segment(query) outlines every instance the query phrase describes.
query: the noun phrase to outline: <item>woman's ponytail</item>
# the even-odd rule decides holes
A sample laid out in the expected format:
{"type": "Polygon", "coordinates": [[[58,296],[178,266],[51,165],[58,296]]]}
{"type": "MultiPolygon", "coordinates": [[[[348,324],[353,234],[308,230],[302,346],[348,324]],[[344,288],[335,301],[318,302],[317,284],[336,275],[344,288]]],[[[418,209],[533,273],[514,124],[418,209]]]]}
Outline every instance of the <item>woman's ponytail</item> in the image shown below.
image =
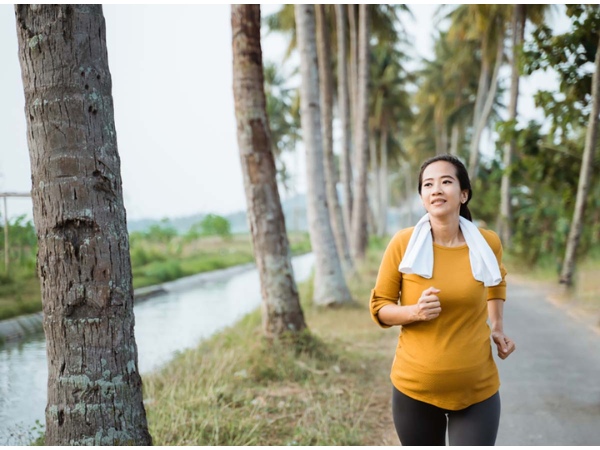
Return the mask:
{"type": "Polygon", "coordinates": [[[460,205],[460,216],[461,216],[468,220],[472,222],[472,217],[469,209],[466,203],[466,202],[460,205]]]}

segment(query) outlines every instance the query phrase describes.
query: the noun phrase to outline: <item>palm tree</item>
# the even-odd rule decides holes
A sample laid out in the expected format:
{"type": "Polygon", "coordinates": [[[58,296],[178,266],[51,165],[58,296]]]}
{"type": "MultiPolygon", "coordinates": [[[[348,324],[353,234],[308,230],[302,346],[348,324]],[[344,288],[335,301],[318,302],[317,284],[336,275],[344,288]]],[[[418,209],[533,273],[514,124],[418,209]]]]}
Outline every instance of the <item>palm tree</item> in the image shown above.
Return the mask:
{"type": "Polygon", "coordinates": [[[480,42],[480,51],[481,69],[473,117],[473,126],[469,150],[469,174],[472,180],[476,179],[479,162],[479,146],[483,130],[487,125],[496,97],[499,71],[503,61],[505,28],[510,12],[510,6],[502,5],[469,5],[459,5],[448,16],[452,21],[449,31],[449,38],[461,41],[475,40],[480,42]]]}
{"type": "MultiPolygon", "coordinates": [[[[358,31],[356,15],[358,9],[357,5],[338,5],[336,9],[336,13],[338,36],[338,61],[348,61],[348,67],[341,68],[342,64],[338,64],[339,78],[338,82],[339,102],[344,102],[344,91],[352,96],[352,101],[348,101],[345,105],[340,105],[340,117],[345,134],[342,154],[341,175],[344,192],[344,221],[347,228],[347,235],[351,236],[351,228],[348,224],[352,221],[353,195],[351,184],[353,178],[350,169],[350,162],[351,144],[350,129],[351,123],[356,121],[357,105],[356,97],[358,90],[356,85],[358,77],[358,71],[357,41],[358,31]],[[346,45],[342,45],[349,34],[350,56],[346,57],[346,45]],[[346,27],[346,16],[349,22],[349,27],[346,27]]],[[[374,5],[367,7],[371,11],[368,19],[370,23],[369,28],[373,28],[373,35],[379,41],[395,42],[398,33],[395,26],[398,22],[397,12],[403,10],[409,10],[405,5],[374,5]]],[[[266,21],[270,29],[288,33],[290,37],[288,49],[288,54],[296,44],[296,30],[293,23],[290,19],[290,6],[286,5],[278,12],[268,17],[266,21]]],[[[366,221],[364,233],[366,237],[366,221]]],[[[354,129],[358,128],[355,123],[354,129]]]]}
{"type": "Polygon", "coordinates": [[[338,99],[338,114],[341,125],[341,136],[340,175],[343,192],[343,213],[346,236],[350,236],[350,229],[352,205],[352,193],[351,148],[352,135],[351,134],[351,117],[349,95],[348,65],[344,62],[348,60],[347,53],[347,48],[348,32],[346,8],[343,4],[335,4],[336,18],[337,42],[337,49],[338,99]]]}
{"type": "Polygon", "coordinates": [[[591,108],[586,136],[583,158],[580,171],[576,200],[575,209],[570,229],[564,260],[561,273],[560,282],[569,286],[572,284],[572,278],[574,270],[576,253],[583,227],[584,212],[590,186],[595,153],[598,139],[598,125],[600,110],[600,40],[598,40],[595,58],[595,68],[592,79],[591,108]]]}
{"type": "Polygon", "coordinates": [[[471,80],[477,79],[479,75],[478,65],[473,56],[477,49],[474,41],[459,42],[455,39],[448,39],[448,32],[440,32],[436,38],[434,45],[434,56],[431,60],[423,59],[423,68],[417,72],[416,76],[419,81],[419,86],[414,99],[418,111],[415,130],[417,135],[423,137],[420,145],[425,155],[449,152],[458,156],[462,147],[462,138],[466,133],[467,123],[472,120],[473,110],[473,101],[476,87],[471,80]]]}
{"type": "Polygon", "coordinates": [[[346,271],[353,271],[353,264],[349,249],[346,232],[337,190],[337,173],[333,149],[333,77],[330,38],[330,34],[324,5],[318,3],[315,7],[316,19],[316,34],[318,57],[321,110],[321,120],[323,135],[324,166],[326,173],[326,179],[327,197],[330,219],[339,256],[346,271]]]}
{"type": "MultiPolygon", "coordinates": [[[[520,72],[519,71],[519,51],[524,39],[525,24],[528,19],[535,24],[540,24],[542,21],[546,12],[550,6],[541,4],[535,5],[528,5],[518,4],[513,6],[513,13],[511,26],[512,34],[511,83],[509,105],[508,110],[509,114],[508,121],[516,125],[517,117],[517,106],[519,91],[520,72]]],[[[510,246],[512,231],[511,223],[512,219],[511,197],[510,193],[511,189],[510,170],[516,150],[516,140],[513,133],[510,139],[505,145],[503,158],[504,170],[501,185],[501,199],[499,219],[499,233],[505,246],[510,246]]]]}
{"type": "Polygon", "coordinates": [[[278,338],[287,332],[298,333],[306,328],[291,264],[289,244],[276,181],[276,171],[266,110],[260,34],[260,5],[232,5],[231,13],[233,58],[233,87],[236,113],[238,142],[247,202],[247,211],[252,237],[254,253],[260,277],[263,305],[263,332],[267,338],[278,338]]]}
{"type": "Polygon", "coordinates": [[[315,14],[313,5],[296,5],[295,10],[297,39],[300,56],[301,78],[301,117],[304,142],[306,150],[307,177],[308,217],[312,248],[316,256],[314,287],[314,302],[318,305],[329,305],[347,303],[353,301],[344,278],[330,223],[327,203],[325,173],[323,167],[323,151],[319,89],[317,50],[315,38],[315,14]]]}
{"type": "Polygon", "coordinates": [[[134,326],[132,275],[111,89],[111,76],[108,65],[105,24],[101,5],[16,5],[15,8],[32,174],[33,215],[38,237],[38,271],[42,287],[43,323],[47,344],[48,376],[48,401],[46,409],[45,445],[151,445],[143,401],[134,326]]]}
{"type": "Polygon", "coordinates": [[[403,131],[407,130],[412,119],[409,94],[406,90],[406,85],[413,78],[403,70],[403,63],[406,58],[401,52],[387,42],[377,42],[372,47],[370,98],[370,133],[375,139],[372,150],[371,174],[375,195],[372,204],[376,205],[375,232],[380,236],[384,236],[387,232],[387,213],[389,205],[389,188],[388,183],[389,161],[399,161],[401,156],[404,157],[400,143],[400,136],[403,131]]]}
{"type": "Polygon", "coordinates": [[[283,157],[283,153],[290,152],[295,152],[296,144],[300,138],[299,102],[297,96],[297,90],[286,86],[287,77],[276,64],[269,62],[264,62],[264,87],[266,99],[266,107],[270,128],[272,148],[276,165],[278,182],[287,193],[295,191],[295,186],[291,184],[292,178],[283,157]]]}
{"type": "Polygon", "coordinates": [[[354,203],[352,212],[351,235],[351,249],[352,257],[356,260],[363,260],[368,242],[367,225],[368,206],[367,199],[367,175],[369,146],[368,131],[368,97],[369,75],[369,9],[366,4],[359,5],[358,24],[358,82],[356,106],[357,110],[355,126],[355,161],[356,173],[354,193],[354,203]]]}

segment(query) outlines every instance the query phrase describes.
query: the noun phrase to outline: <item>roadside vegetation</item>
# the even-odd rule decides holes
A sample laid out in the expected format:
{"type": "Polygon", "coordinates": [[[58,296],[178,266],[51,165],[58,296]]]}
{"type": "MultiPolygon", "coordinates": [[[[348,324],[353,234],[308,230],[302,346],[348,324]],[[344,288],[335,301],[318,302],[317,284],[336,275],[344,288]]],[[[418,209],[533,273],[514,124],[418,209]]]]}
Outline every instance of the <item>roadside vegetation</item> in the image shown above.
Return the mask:
{"type": "MultiPolygon", "coordinates": [[[[163,368],[143,377],[144,395],[150,431],[154,445],[398,445],[391,418],[389,399],[389,374],[397,338],[397,329],[384,330],[373,324],[368,311],[368,299],[388,238],[371,237],[367,257],[348,284],[355,302],[352,306],[324,308],[312,305],[312,278],[299,285],[302,306],[309,330],[296,341],[286,340],[270,342],[262,336],[260,311],[256,310],[193,349],[181,352],[163,368]]],[[[556,268],[549,263],[532,268],[513,255],[507,254],[505,260],[510,275],[517,277],[526,277],[542,283],[555,283],[556,268]]],[[[228,241],[214,237],[208,240],[216,255],[233,246],[243,248],[241,235],[228,241]]],[[[600,282],[591,283],[587,280],[569,301],[575,302],[600,288],[600,282]]],[[[580,265],[580,274],[590,273],[599,266],[599,258],[590,258],[580,265]]],[[[36,445],[43,445],[43,431],[37,430],[36,445]]],[[[298,248],[304,240],[296,236],[298,248]]]]}
{"type": "Polygon", "coordinates": [[[373,323],[368,312],[368,299],[386,241],[373,241],[366,261],[348,283],[356,303],[350,306],[331,308],[318,307],[312,304],[312,280],[299,285],[302,305],[310,332],[303,334],[298,340],[269,342],[262,337],[260,311],[255,311],[194,349],[183,352],[161,370],[144,377],[145,400],[150,430],[156,445],[381,445],[382,440],[390,445],[395,444],[389,404],[389,374],[398,330],[382,330],[373,323]]]}
{"type": "MultiPolygon", "coordinates": [[[[384,330],[373,324],[368,311],[368,299],[387,240],[371,238],[367,258],[349,284],[355,303],[352,307],[320,308],[312,304],[312,279],[299,286],[302,305],[310,332],[294,342],[269,342],[262,337],[260,311],[255,311],[194,349],[183,352],[161,370],[144,377],[145,402],[152,436],[156,445],[398,445],[390,414],[389,373],[397,338],[398,329],[384,330]]],[[[507,255],[506,262],[509,272],[519,277],[528,272],[537,282],[556,283],[556,266],[539,271],[528,269],[515,256],[507,255]]],[[[581,273],[597,268],[599,259],[590,259],[581,265],[581,273]]],[[[592,290],[599,291],[600,283],[582,286],[578,295],[589,295],[592,290]]],[[[570,301],[579,302],[578,296],[570,301]]]]}
{"type": "MultiPolygon", "coordinates": [[[[228,220],[220,216],[209,214],[200,222],[192,226],[185,234],[181,234],[165,220],[150,227],[144,232],[130,232],[130,250],[134,288],[149,286],[199,273],[254,262],[250,234],[231,234],[228,220]]],[[[10,258],[7,271],[4,260],[4,228],[0,226],[0,309],[0,321],[25,314],[41,311],[42,307],[39,281],[36,272],[37,237],[32,223],[22,216],[11,221],[9,225],[10,258]]],[[[310,242],[308,233],[288,233],[291,249],[293,255],[310,252],[310,242]]]]}

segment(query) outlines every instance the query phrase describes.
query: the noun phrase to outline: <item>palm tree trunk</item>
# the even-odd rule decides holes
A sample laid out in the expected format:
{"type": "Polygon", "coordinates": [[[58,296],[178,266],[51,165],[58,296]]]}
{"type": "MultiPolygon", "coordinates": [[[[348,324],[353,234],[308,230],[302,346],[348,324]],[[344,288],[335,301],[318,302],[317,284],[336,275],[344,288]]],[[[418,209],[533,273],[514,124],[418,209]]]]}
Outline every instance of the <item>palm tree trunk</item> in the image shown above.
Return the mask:
{"type": "Polygon", "coordinates": [[[267,338],[277,338],[288,332],[298,333],[306,328],[291,264],[289,243],[276,180],[276,169],[267,117],[260,35],[261,14],[259,5],[243,5],[231,6],[233,69],[233,88],[237,125],[237,136],[247,203],[247,214],[251,232],[255,259],[260,277],[262,300],[262,316],[263,332],[267,338]]]}
{"type": "Polygon", "coordinates": [[[324,4],[315,4],[317,32],[317,42],[321,104],[321,115],[323,138],[324,163],[329,214],[337,250],[343,266],[346,272],[352,272],[353,264],[349,249],[343,218],[337,191],[337,178],[336,167],[333,150],[333,135],[332,131],[333,121],[333,87],[332,64],[330,50],[329,30],[327,24],[324,4]]]}
{"type": "MultiPolygon", "coordinates": [[[[524,13],[525,5],[518,5],[514,5],[512,28],[513,32],[512,47],[511,78],[511,85],[509,105],[509,121],[512,121],[516,126],[517,110],[517,106],[519,91],[519,82],[520,78],[518,62],[518,50],[524,38],[524,24],[525,18],[524,13]]],[[[503,157],[504,169],[501,184],[501,202],[499,223],[500,227],[499,232],[504,246],[510,247],[511,237],[511,223],[512,217],[510,187],[510,168],[512,164],[513,155],[516,151],[516,141],[514,137],[505,145],[504,159],[503,157]]]]}
{"type": "Polygon", "coordinates": [[[317,53],[315,38],[315,19],[314,6],[295,4],[295,12],[298,46],[300,56],[301,84],[300,92],[302,128],[306,153],[307,179],[307,210],[311,242],[316,261],[314,285],[314,302],[318,305],[331,305],[351,302],[352,299],[344,278],[332,231],[327,204],[325,175],[323,165],[323,146],[322,142],[317,53]]]}
{"type": "Polygon", "coordinates": [[[367,198],[367,179],[369,143],[368,138],[368,95],[369,73],[369,7],[365,4],[359,4],[359,48],[357,118],[355,131],[356,135],[355,144],[356,169],[357,173],[354,192],[355,196],[355,202],[352,213],[352,221],[351,252],[355,261],[364,259],[368,241],[367,224],[368,207],[367,198]]]}
{"type": "Polygon", "coordinates": [[[370,189],[367,198],[371,200],[370,203],[372,211],[372,219],[369,223],[369,229],[375,234],[379,235],[379,228],[377,219],[379,216],[380,196],[380,192],[379,190],[380,186],[378,178],[379,169],[377,159],[377,142],[375,130],[371,130],[369,137],[370,176],[370,189]]]}
{"type": "Polygon", "coordinates": [[[346,49],[348,33],[346,19],[346,6],[341,4],[335,4],[337,27],[338,63],[338,92],[339,116],[341,124],[341,136],[340,140],[341,144],[340,170],[344,196],[343,209],[343,213],[346,236],[350,236],[351,213],[353,200],[351,187],[352,183],[351,158],[351,126],[349,96],[347,61],[347,53],[346,49]]]}
{"type": "Polygon", "coordinates": [[[451,134],[450,147],[450,154],[455,155],[453,156],[458,156],[458,150],[460,135],[460,129],[459,125],[456,121],[452,126],[451,134]]]}
{"type": "Polygon", "coordinates": [[[448,154],[448,124],[447,119],[448,118],[444,117],[441,122],[441,141],[442,153],[446,154],[447,152],[448,154]]]}
{"type": "Polygon", "coordinates": [[[112,84],[107,55],[105,24],[101,5],[16,5],[15,9],[32,175],[33,216],[38,238],[38,274],[40,278],[43,309],[43,325],[47,344],[48,380],[45,438],[45,445],[151,445],[143,399],[134,326],[132,275],[111,89],[112,84]]]}
{"type": "Polygon", "coordinates": [[[470,149],[469,174],[472,184],[477,176],[479,161],[479,145],[483,131],[487,124],[495,98],[497,89],[499,71],[502,64],[502,58],[504,51],[504,34],[503,28],[498,38],[497,50],[493,74],[490,83],[489,92],[487,92],[486,99],[484,104],[472,137],[470,149]]]}
{"type": "Polygon", "coordinates": [[[585,207],[590,186],[595,150],[596,150],[598,130],[598,117],[600,113],[600,41],[599,39],[595,59],[595,69],[592,81],[592,105],[586,137],[582,163],[580,171],[576,201],[574,214],[571,225],[562,269],[561,273],[560,282],[569,286],[571,285],[575,266],[576,253],[583,227],[585,207]]]}
{"type": "MultiPolygon", "coordinates": [[[[350,89],[351,103],[351,114],[353,127],[356,127],[357,119],[358,89],[358,62],[359,58],[358,53],[358,32],[357,9],[357,5],[353,4],[347,5],[348,11],[350,45],[349,72],[350,89]]],[[[356,147],[356,143],[354,143],[354,148],[356,147]]]]}
{"type": "Polygon", "coordinates": [[[380,161],[379,176],[380,190],[379,225],[379,236],[382,237],[387,234],[387,213],[389,205],[388,170],[388,130],[387,126],[383,126],[380,145],[380,161]]]}
{"type": "Polygon", "coordinates": [[[490,82],[490,62],[486,50],[488,44],[489,36],[487,33],[483,35],[481,45],[481,68],[474,108],[473,121],[473,129],[475,129],[480,119],[483,108],[485,102],[486,94],[489,90],[490,82]]]}

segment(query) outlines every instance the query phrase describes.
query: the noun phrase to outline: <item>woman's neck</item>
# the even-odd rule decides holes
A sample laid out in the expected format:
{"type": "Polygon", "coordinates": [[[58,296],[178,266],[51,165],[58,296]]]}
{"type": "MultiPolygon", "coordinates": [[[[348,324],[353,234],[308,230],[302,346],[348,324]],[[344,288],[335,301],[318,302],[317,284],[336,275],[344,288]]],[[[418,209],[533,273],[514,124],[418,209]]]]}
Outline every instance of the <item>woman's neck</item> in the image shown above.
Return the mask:
{"type": "Polygon", "coordinates": [[[458,217],[447,220],[442,220],[438,218],[434,218],[430,217],[430,222],[432,230],[433,242],[439,245],[447,247],[454,247],[462,245],[466,242],[460,229],[458,217]]]}

